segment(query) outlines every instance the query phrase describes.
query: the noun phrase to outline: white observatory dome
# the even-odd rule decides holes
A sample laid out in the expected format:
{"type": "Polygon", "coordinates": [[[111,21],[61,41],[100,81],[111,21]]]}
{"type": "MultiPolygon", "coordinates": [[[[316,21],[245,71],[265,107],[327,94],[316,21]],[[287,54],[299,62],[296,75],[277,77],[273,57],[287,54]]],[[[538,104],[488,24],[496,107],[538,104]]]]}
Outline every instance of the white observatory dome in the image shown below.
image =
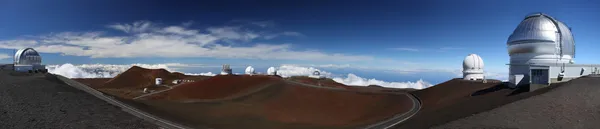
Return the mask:
{"type": "Polygon", "coordinates": [[[267,70],[267,74],[270,75],[277,75],[277,71],[275,67],[269,67],[267,70]]]}
{"type": "Polygon", "coordinates": [[[37,65],[41,64],[41,57],[38,52],[31,48],[24,48],[26,49],[21,49],[16,52],[14,58],[14,64],[17,65],[37,65]]]}
{"type": "Polygon", "coordinates": [[[318,70],[317,70],[313,71],[314,72],[310,75],[309,76],[309,77],[314,78],[319,78],[317,79],[324,78],[324,76],[322,76],[318,70]]]}
{"type": "Polygon", "coordinates": [[[483,71],[484,65],[483,61],[481,57],[475,54],[468,54],[470,55],[466,56],[463,62],[463,79],[468,80],[479,80],[484,79],[483,71]]]}
{"type": "Polygon", "coordinates": [[[517,27],[509,37],[507,42],[510,59],[510,64],[537,64],[560,63],[571,63],[575,55],[575,44],[571,29],[562,22],[557,20],[550,16],[542,13],[535,13],[525,17],[524,19],[517,27]]]}
{"type": "Polygon", "coordinates": [[[224,64],[222,68],[221,75],[228,75],[232,74],[232,69],[231,69],[229,64],[224,64]]]}
{"type": "Polygon", "coordinates": [[[248,66],[245,70],[245,73],[250,75],[255,74],[255,70],[254,69],[252,66],[248,66]]]}

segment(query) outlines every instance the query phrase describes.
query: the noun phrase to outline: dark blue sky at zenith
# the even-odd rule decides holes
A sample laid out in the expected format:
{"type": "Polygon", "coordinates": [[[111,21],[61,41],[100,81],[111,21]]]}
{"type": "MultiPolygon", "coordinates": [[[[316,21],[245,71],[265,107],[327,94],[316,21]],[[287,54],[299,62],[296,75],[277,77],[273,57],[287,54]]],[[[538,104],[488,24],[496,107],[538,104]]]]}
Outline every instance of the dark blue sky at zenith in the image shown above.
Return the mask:
{"type": "MultiPolygon", "coordinates": [[[[508,55],[506,51],[506,39],[523,18],[528,14],[535,12],[544,12],[564,22],[573,29],[577,46],[577,63],[600,63],[595,57],[599,56],[593,48],[600,48],[596,43],[600,27],[600,2],[576,0],[566,1],[543,1],[539,0],[529,1],[514,0],[504,1],[486,1],[476,0],[454,1],[409,1],[401,0],[379,1],[336,1],[332,0],[278,1],[232,1],[228,0],[214,1],[165,1],[131,0],[74,1],[58,0],[49,1],[11,0],[0,1],[0,41],[29,39],[33,37],[64,32],[102,32],[103,36],[132,36],[124,32],[106,27],[112,24],[130,24],[140,20],[149,21],[158,26],[169,26],[176,25],[199,30],[212,27],[233,26],[243,26],[246,31],[270,33],[295,32],[297,36],[282,36],[271,39],[258,38],[250,41],[219,43],[240,47],[248,47],[258,43],[271,45],[290,44],[288,51],[315,51],[330,55],[340,54],[373,57],[370,61],[347,62],[332,60],[258,59],[253,58],[191,57],[122,58],[118,57],[94,58],[56,52],[42,53],[48,64],[72,63],[77,64],[102,63],[108,64],[161,63],[179,62],[184,63],[201,63],[212,62],[217,65],[225,62],[233,64],[254,64],[264,66],[282,64],[349,64],[366,68],[383,67],[390,69],[443,69],[450,70],[461,69],[462,59],[471,52],[481,56],[486,64],[486,70],[500,73],[507,72],[508,55]]],[[[2,53],[11,54],[13,49],[2,49],[2,53]]],[[[10,62],[10,59],[4,59],[3,62],[10,62]]]]}

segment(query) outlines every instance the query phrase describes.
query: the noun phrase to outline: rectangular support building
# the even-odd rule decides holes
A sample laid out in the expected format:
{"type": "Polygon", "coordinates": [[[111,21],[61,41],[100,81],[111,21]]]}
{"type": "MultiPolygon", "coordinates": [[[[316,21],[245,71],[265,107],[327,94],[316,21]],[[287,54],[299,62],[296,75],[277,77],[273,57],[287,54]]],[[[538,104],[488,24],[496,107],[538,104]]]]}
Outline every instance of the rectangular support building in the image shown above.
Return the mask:
{"type": "Polygon", "coordinates": [[[46,65],[41,65],[36,64],[32,65],[13,65],[13,67],[14,71],[23,72],[27,72],[32,71],[32,72],[36,70],[42,70],[46,69],[45,66],[46,65]]]}
{"type": "Polygon", "coordinates": [[[568,81],[582,76],[593,74],[600,74],[600,64],[531,64],[527,65],[517,64],[507,64],[511,66],[511,69],[520,69],[521,73],[512,73],[509,77],[509,81],[517,86],[525,85],[529,85],[534,90],[538,88],[544,87],[549,85],[549,84],[568,81]]]}

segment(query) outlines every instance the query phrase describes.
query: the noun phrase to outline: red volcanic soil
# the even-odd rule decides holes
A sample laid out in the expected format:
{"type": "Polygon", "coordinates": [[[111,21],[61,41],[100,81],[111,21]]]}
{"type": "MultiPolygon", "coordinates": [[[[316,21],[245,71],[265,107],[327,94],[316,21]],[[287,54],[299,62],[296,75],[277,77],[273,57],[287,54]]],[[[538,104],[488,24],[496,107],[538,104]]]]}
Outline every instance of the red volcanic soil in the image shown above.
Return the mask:
{"type": "Polygon", "coordinates": [[[200,79],[198,80],[210,78],[206,76],[188,76],[178,72],[172,73],[164,69],[148,69],[142,68],[138,66],[132,66],[131,68],[106,82],[102,88],[135,89],[143,88],[154,85],[155,81],[155,78],[162,78],[164,84],[170,84],[173,80],[178,79],[191,78],[200,79]]]}
{"type": "Polygon", "coordinates": [[[454,79],[428,88],[412,92],[416,96],[421,100],[423,106],[420,112],[410,119],[394,128],[401,129],[428,128],[475,114],[493,109],[512,102],[543,93],[557,86],[558,85],[552,85],[547,88],[542,89],[531,92],[527,92],[529,88],[526,86],[515,89],[511,89],[501,82],[497,80],[488,80],[488,83],[483,83],[480,81],[471,81],[459,79],[454,79]]]}
{"type": "Polygon", "coordinates": [[[313,85],[326,87],[341,88],[345,89],[349,87],[345,85],[334,81],[334,80],[328,78],[324,78],[320,79],[312,78],[305,76],[293,76],[288,78],[286,78],[292,81],[294,81],[302,83],[309,84],[313,85]]]}
{"type": "Polygon", "coordinates": [[[178,100],[201,99],[217,99],[227,97],[238,93],[242,93],[247,91],[253,89],[275,83],[282,79],[272,76],[254,75],[253,76],[245,75],[218,75],[201,81],[199,81],[188,83],[183,84],[171,90],[153,95],[149,96],[150,99],[155,100],[163,99],[172,100],[178,100]]]}
{"type": "Polygon", "coordinates": [[[136,66],[132,66],[131,68],[124,72],[116,76],[112,79],[106,82],[104,87],[102,88],[141,88],[153,85],[155,80],[154,79],[159,77],[163,78],[163,82],[169,82],[177,78],[176,75],[178,74],[172,74],[166,70],[162,69],[147,69],[136,66]]]}
{"type": "Polygon", "coordinates": [[[168,87],[160,86],[161,87],[154,86],[155,78],[163,78],[163,85],[175,85],[171,83],[173,80],[178,79],[198,81],[210,78],[210,76],[193,76],[185,75],[181,73],[177,72],[171,73],[164,69],[147,69],[136,66],[132,66],[131,68],[113,78],[87,78],[73,79],[90,87],[111,95],[116,96],[123,98],[130,99],[144,94],[141,89],[147,88],[151,91],[159,91],[163,90],[168,89],[168,87]]]}
{"type": "MultiPolygon", "coordinates": [[[[376,92],[368,92],[344,90],[336,90],[327,88],[311,87],[275,80],[259,76],[217,76],[213,77],[223,81],[229,81],[224,78],[237,78],[238,81],[242,77],[248,77],[248,79],[240,82],[220,82],[219,84],[226,83],[231,84],[236,83],[245,84],[249,84],[250,80],[267,79],[265,80],[278,83],[270,85],[250,94],[217,101],[202,101],[190,103],[189,102],[183,103],[174,101],[156,100],[137,100],[151,107],[167,117],[175,119],[179,121],[184,121],[188,124],[197,127],[207,126],[211,128],[228,129],[251,128],[277,129],[281,128],[290,129],[300,129],[304,128],[325,129],[358,128],[384,120],[391,118],[394,115],[404,113],[410,110],[412,106],[412,100],[404,94],[400,94],[376,92]]],[[[209,94],[209,88],[191,89],[187,90],[195,90],[188,93],[203,94],[209,94]]],[[[225,85],[216,85],[217,89],[222,86],[229,87],[225,85]]],[[[251,84],[254,85],[263,85],[261,84],[251,84]]],[[[210,81],[213,78],[204,81],[210,81]]],[[[203,87],[201,84],[197,87],[203,87]]]]}
{"type": "Polygon", "coordinates": [[[260,128],[271,129],[284,128],[288,129],[309,128],[335,129],[340,128],[357,128],[388,119],[397,114],[405,113],[413,107],[411,98],[401,93],[377,92],[365,89],[373,88],[380,89],[387,89],[378,87],[364,87],[360,90],[344,90],[349,87],[331,80],[321,80],[310,78],[293,78],[304,83],[316,85],[320,84],[324,87],[311,87],[287,82],[279,76],[252,75],[220,75],[197,81],[179,85],[169,90],[134,100],[126,99],[140,95],[136,89],[142,88],[153,84],[156,77],[162,77],[165,83],[175,79],[188,78],[179,73],[170,73],[165,70],[144,69],[136,66],[107,81],[101,91],[117,96],[133,103],[138,108],[145,110],[151,110],[150,112],[160,116],[182,122],[193,127],[205,127],[230,129],[249,128],[260,128]],[[344,88],[338,90],[325,87],[331,87],[344,88]]]}
{"type": "Polygon", "coordinates": [[[406,112],[412,107],[412,102],[409,98],[403,95],[383,94],[371,93],[324,89],[303,86],[291,84],[287,84],[280,92],[278,96],[264,102],[265,114],[268,119],[285,123],[309,123],[318,125],[341,126],[367,122],[370,123],[377,122],[373,120],[382,120],[389,117],[394,114],[406,112]]]}
{"type": "Polygon", "coordinates": [[[492,80],[485,83],[480,82],[482,81],[472,81],[456,78],[451,80],[450,80],[428,88],[420,90],[415,91],[411,92],[418,97],[422,101],[423,109],[432,108],[441,108],[449,104],[453,104],[456,101],[465,98],[471,97],[471,94],[477,91],[490,88],[500,84],[501,82],[496,80],[492,80]]]}

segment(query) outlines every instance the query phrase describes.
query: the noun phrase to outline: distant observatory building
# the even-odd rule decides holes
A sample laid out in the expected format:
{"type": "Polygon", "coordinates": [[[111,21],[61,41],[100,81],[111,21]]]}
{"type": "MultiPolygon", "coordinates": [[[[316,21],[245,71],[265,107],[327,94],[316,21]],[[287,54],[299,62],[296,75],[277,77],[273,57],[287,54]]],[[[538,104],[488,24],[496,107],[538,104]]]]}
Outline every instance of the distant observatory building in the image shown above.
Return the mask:
{"type": "Polygon", "coordinates": [[[15,71],[24,72],[29,72],[31,73],[36,72],[34,73],[40,72],[45,73],[48,71],[45,67],[45,65],[41,65],[42,58],[41,57],[37,51],[36,51],[32,48],[25,48],[18,50],[15,54],[14,59],[13,68],[15,71]]]}
{"type": "Polygon", "coordinates": [[[481,57],[475,54],[470,54],[464,59],[463,64],[463,79],[466,80],[483,80],[484,78],[484,73],[483,69],[484,65],[483,61],[481,57]]]}
{"type": "Polygon", "coordinates": [[[252,66],[248,66],[245,70],[245,74],[251,75],[255,74],[255,71],[253,67],[252,66]]]}
{"type": "Polygon", "coordinates": [[[574,64],[575,50],[575,43],[571,28],[564,23],[546,14],[540,13],[535,13],[526,16],[509,37],[507,42],[508,53],[510,57],[509,70],[509,81],[513,83],[517,86],[527,84],[534,84],[547,85],[551,83],[566,81],[578,77],[589,74],[600,65],[592,64],[586,65],[578,64],[574,64]]]}
{"type": "Polygon", "coordinates": [[[312,71],[314,72],[310,75],[309,76],[309,77],[313,78],[317,78],[320,79],[325,77],[321,75],[319,71],[312,71]]]}
{"type": "Polygon", "coordinates": [[[222,68],[221,75],[228,75],[232,74],[232,69],[231,69],[229,64],[224,64],[222,68]]]}
{"type": "Polygon", "coordinates": [[[277,71],[275,67],[269,67],[267,70],[267,74],[270,75],[277,75],[277,71]]]}

